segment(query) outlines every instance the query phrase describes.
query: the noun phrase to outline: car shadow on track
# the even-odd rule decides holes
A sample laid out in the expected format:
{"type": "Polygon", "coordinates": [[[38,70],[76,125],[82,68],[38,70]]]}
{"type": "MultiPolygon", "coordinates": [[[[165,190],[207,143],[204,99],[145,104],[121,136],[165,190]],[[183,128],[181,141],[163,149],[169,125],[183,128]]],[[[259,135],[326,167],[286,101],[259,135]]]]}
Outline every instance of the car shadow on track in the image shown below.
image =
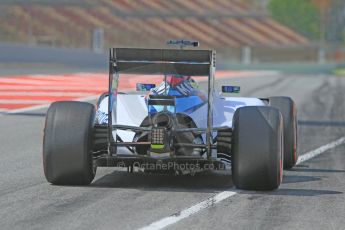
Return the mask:
{"type": "MultiPolygon", "coordinates": [[[[115,171],[94,181],[89,187],[106,188],[115,188],[138,189],[149,191],[183,192],[196,192],[200,193],[203,192],[207,193],[214,192],[218,192],[235,188],[232,182],[231,174],[217,174],[210,172],[200,173],[193,176],[189,175],[180,176],[170,175],[161,175],[137,173],[129,173],[121,171],[115,171]]],[[[330,195],[343,194],[343,192],[328,190],[305,189],[285,188],[279,188],[278,190],[272,191],[252,191],[238,190],[239,194],[257,195],[300,196],[311,196],[330,195]]],[[[284,176],[283,184],[322,180],[318,177],[298,176],[284,176]]]]}
{"type": "Polygon", "coordinates": [[[290,169],[289,171],[296,172],[308,172],[315,173],[313,172],[322,173],[345,173],[345,170],[331,169],[325,169],[309,168],[292,168],[294,169],[290,169]]]}
{"type": "Polygon", "coordinates": [[[248,199],[252,200],[262,196],[262,195],[267,196],[292,196],[309,197],[325,195],[334,195],[343,194],[343,192],[328,190],[307,189],[284,188],[279,188],[278,190],[272,191],[246,191],[242,190],[238,193],[242,194],[251,195],[248,199]]]}
{"type": "Polygon", "coordinates": [[[168,175],[146,174],[138,172],[132,173],[123,172],[119,171],[115,171],[102,177],[93,182],[90,186],[93,187],[118,188],[129,188],[146,190],[163,191],[184,191],[193,192],[193,190],[196,192],[212,192],[223,191],[229,189],[234,188],[231,177],[231,174],[217,174],[210,172],[206,172],[195,174],[194,176],[190,175],[168,175]]]}
{"type": "MultiPolygon", "coordinates": [[[[293,188],[285,188],[290,185],[288,184],[298,183],[318,181],[322,180],[323,176],[318,177],[314,176],[294,175],[284,175],[282,185],[283,186],[274,191],[241,191],[242,194],[260,195],[289,196],[299,196],[304,197],[304,196],[308,197],[313,196],[328,195],[332,195],[343,194],[343,192],[330,190],[307,189],[293,188]]],[[[328,170],[322,170],[320,171],[307,168],[302,167],[304,168],[295,168],[288,171],[304,172],[308,172],[308,170],[311,170],[311,172],[328,172],[328,170]]],[[[336,170],[336,172],[342,172],[342,170],[336,170]]]]}
{"type": "Polygon", "coordinates": [[[297,175],[299,176],[291,175],[284,175],[282,184],[296,183],[305,182],[318,181],[322,179],[320,177],[308,176],[303,176],[297,175]]]}
{"type": "Polygon", "coordinates": [[[274,195],[289,196],[311,196],[330,195],[343,194],[343,192],[328,190],[324,190],[308,189],[304,189],[282,188],[277,189],[279,190],[267,192],[266,193],[260,192],[258,194],[274,195]]]}
{"type": "Polygon", "coordinates": [[[314,120],[298,120],[298,125],[301,126],[318,126],[325,127],[329,126],[334,127],[338,127],[342,126],[343,127],[345,126],[345,122],[343,121],[332,121],[314,120]]]}

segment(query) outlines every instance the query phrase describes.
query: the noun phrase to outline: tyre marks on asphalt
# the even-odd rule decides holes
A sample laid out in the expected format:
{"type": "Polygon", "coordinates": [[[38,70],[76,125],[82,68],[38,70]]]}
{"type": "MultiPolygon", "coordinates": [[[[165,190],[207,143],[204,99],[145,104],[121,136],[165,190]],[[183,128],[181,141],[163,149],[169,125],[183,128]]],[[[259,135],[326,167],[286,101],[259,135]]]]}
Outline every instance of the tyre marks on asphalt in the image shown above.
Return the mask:
{"type": "Polygon", "coordinates": [[[228,198],[237,194],[237,192],[235,191],[223,191],[207,199],[188,208],[172,215],[164,218],[158,221],[154,222],[147,226],[142,228],[139,229],[141,230],[157,230],[162,229],[166,227],[190,216],[202,210],[210,207],[228,198]]]}

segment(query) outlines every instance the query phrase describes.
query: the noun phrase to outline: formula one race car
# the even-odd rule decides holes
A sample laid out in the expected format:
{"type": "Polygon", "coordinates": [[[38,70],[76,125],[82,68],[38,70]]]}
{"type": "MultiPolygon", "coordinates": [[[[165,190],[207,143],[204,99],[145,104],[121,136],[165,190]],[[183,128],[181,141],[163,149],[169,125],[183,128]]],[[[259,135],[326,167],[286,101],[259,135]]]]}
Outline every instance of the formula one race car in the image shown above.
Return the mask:
{"type": "Polygon", "coordinates": [[[176,173],[195,172],[204,170],[231,169],[234,185],[239,188],[253,190],[268,190],[277,189],[282,182],[283,168],[292,168],[297,160],[296,144],[297,136],[296,107],[290,97],[275,97],[263,99],[256,98],[228,97],[228,93],[239,92],[239,87],[226,85],[222,87],[222,94],[214,91],[216,57],[213,50],[154,49],[116,48],[110,50],[109,83],[109,91],[100,97],[97,104],[97,111],[91,103],[70,101],[56,102],[51,105],[47,113],[44,132],[43,153],[44,171],[47,181],[53,184],[88,185],[94,178],[97,167],[127,167],[128,171],[139,169],[150,173],[166,171],[176,173]],[[118,93],[119,78],[123,73],[125,78],[133,74],[142,74],[140,80],[145,82],[146,75],[162,75],[162,85],[144,84],[137,83],[138,93],[118,93]],[[199,78],[204,77],[207,83],[207,91],[204,95],[194,84],[192,76],[199,78]]]}

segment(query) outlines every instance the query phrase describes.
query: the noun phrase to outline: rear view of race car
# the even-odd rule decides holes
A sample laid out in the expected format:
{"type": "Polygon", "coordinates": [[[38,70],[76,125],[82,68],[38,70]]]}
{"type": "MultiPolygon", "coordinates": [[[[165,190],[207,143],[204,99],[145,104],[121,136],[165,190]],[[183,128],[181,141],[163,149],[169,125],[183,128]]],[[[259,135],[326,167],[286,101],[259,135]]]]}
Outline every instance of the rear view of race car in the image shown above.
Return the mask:
{"type": "MultiPolygon", "coordinates": [[[[296,106],[289,97],[274,97],[265,99],[236,97],[229,97],[225,94],[217,94],[214,88],[215,52],[211,50],[145,49],[115,48],[110,51],[109,70],[109,91],[101,96],[97,104],[97,111],[91,103],[66,101],[53,103],[48,110],[44,132],[43,157],[45,175],[49,183],[58,184],[90,184],[95,176],[97,167],[127,167],[132,171],[138,164],[143,165],[148,163],[155,166],[175,165],[167,170],[179,171],[178,165],[184,164],[197,165],[199,170],[211,165],[214,170],[231,166],[233,182],[235,186],[242,189],[259,190],[268,190],[277,189],[282,181],[283,168],[292,168],[297,161],[296,143],[297,139],[296,106]],[[153,84],[140,84],[138,88],[145,91],[141,94],[118,93],[118,85],[122,74],[156,75],[162,76],[164,88],[160,93],[152,93],[153,84]],[[189,80],[191,76],[204,77],[207,83],[207,92],[203,95],[199,93],[182,94],[172,93],[173,88],[182,89],[183,81],[174,81],[174,85],[166,79],[170,76],[189,76],[185,80],[189,80]]],[[[225,85],[222,92],[226,93],[238,89],[225,85]]]]}

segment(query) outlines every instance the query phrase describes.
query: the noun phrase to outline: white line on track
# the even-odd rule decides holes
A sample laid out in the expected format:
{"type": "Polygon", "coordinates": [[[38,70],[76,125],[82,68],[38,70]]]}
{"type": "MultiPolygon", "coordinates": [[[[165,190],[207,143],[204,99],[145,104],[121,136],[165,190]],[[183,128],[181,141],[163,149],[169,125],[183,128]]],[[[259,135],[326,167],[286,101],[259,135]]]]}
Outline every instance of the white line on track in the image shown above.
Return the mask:
{"type": "Polygon", "coordinates": [[[210,207],[223,200],[236,194],[238,194],[236,192],[232,191],[223,191],[207,199],[180,212],[155,222],[145,227],[139,229],[142,230],[156,230],[161,229],[175,223],[196,213],[202,210],[210,207]]]}
{"type": "Polygon", "coordinates": [[[336,147],[340,145],[345,143],[345,136],[334,141],[320,147],[316,149],[306,153],[300,156],[299,157],[297,163],[296,163],[297,165],[302,163],[319,155],[325,152],[326,151],[336,147]]]}
{"type": "MultiPolygon", "coordinates": [[[[219,193],[199,203],[172,215],[159,220],[139,229],[140,230],[159,230],[164,228],[170,225],[178,222],[184,219],[197,213],[198,212],[210,207],[228,198],[240,193],[240,191],[232,190],[224,191],[219,193]]],[[[336,140],[304,154],[300,156],[297,162],[297,165],[302,163],[315,157],[327,151],[345,143],[345,136],[336,140]]]]}

